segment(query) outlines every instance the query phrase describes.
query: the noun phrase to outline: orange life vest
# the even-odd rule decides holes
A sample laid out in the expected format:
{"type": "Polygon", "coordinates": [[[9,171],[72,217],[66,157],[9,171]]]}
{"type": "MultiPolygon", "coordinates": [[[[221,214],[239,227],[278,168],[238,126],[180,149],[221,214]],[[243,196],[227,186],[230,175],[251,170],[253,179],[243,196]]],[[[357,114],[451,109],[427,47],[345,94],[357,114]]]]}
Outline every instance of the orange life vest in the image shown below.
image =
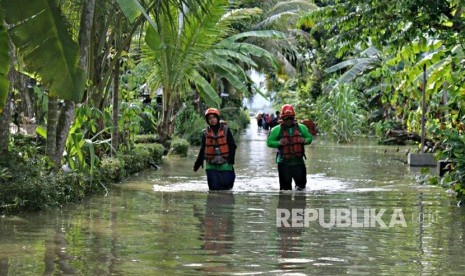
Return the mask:
{"type": "Polygon", "coordinates": [[[226,137],[228,127],[222,124],[219,129],[217,134],[215,135],[214,131],[209,127],[203,131],[206,139],[205,156],[206,162],[214,164],[219,164],[226,163],[229,155],[229,149],[227,141],[227,135],[226,137]]]}
{"type": "Polygon", "coordinates": [[[297,122],[294,126],[294,128],[293,135],[291,136],[288,131],[286,127],[284,127],[281,123],[281,132],[282,138],[283,138],[287,139],[288,143],[282,147],[281,153],[284,160],[288,160],[294,158],[299,158],[303,157],[305,153],[304,146],[303,144],[298,142],[298,138],[302,138],[302,136],[298,125],[297,122]]]}

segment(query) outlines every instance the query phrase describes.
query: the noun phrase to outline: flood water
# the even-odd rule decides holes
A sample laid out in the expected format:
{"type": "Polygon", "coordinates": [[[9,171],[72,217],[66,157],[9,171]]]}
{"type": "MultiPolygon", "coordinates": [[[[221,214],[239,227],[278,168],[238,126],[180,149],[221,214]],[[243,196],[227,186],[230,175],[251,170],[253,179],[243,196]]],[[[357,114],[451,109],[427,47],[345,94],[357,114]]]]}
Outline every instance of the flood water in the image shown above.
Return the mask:
{"type": "Polygon", "coordinates": [[[148,170],[112,187],[108,196],[94,196],[82,204],[66,206],[62,209],[13,217],[0,217],[0,275],[338,275],[342,274],[363,275],[438,275],[463,274],[465,265],[462,260],[465,243],[465,211],[456,206],[443,188],[419,184],[416,178],[420,171],[405,164],[407,148],[394,146],[378,146],[375,141],[365,140],[347,145],[335,144],[318,135],[306,150],[306,158],[308,184],[305,192],[279,192],[278,175],[274,161],[275,151],[266,147],[266,132],[253,125],[240,135],[236,134],[238,149],[235,169],[237,177],[234,189],[228,192],[209,192],[204,171],[193,172],[192,168],[198,148],[192,148],[187,158],[169,157],[158,171],[148,170]]]}

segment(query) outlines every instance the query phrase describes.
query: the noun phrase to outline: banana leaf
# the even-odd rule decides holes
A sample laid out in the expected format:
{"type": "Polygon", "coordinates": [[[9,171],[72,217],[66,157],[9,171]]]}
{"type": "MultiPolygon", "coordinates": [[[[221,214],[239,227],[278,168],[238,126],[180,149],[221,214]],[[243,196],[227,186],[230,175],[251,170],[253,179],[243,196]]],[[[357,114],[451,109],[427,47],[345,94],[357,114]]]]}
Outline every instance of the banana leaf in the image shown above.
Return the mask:
{"type": "Polygon", "coordinates": [[[57,5],[56,0],[2,0],[2,7],[4,11],[5,20],[9,26],[8,32],[19,53],[19,55],[29,72],[36,74],[39,81],[45,86],[49,88],[49,92],[51,96],[55,96],[62,99],[80,102],[84,92],[86,77],[84,69],[79,66],[79,46],[72,38],[70,26],[57,5]]]}

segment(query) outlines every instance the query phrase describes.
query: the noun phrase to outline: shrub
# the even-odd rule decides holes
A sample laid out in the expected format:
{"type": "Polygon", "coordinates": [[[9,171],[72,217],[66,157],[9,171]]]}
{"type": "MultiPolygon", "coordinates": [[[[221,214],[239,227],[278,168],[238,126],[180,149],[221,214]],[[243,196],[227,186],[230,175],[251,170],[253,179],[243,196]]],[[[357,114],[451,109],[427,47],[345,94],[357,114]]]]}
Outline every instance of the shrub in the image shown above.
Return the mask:
{"type": "Polygon", "coordinates": [[[171,144],[171,153],[177,155],[184,157],[186,157],[188,153],[189,147],[189,142],[185,139],[177,138],[173,140],[171,144]]]}
{"type": "Polygon", "coordinates": [[[44,156],[38,155],[33,158],[25,158],[23,154],[13,153],[0,159],[0,166],[0,213],[12,213],[20,211],[32,211],[45,209],[51,207],[59,207],[66,203],[82,200],[86,194],[103,190],[104,184],[120,181],[130,174],[149,168],[151,162],[161,164],[164,148],[162,144],[139,144],[131,151],[116,158],[110,157],[103,158],[99,164],[99,168],[91,175],[74,172],[66,172],[53,173],[51,169],[50,160],[44,156]]]}
{"type": "Polygon", "coordinates": [[[153,134],[142,134],[140,135],[136,135],[135,140],[136,145],[138,143],[144,144],[149,143],[155,143],[159,141],[159,139],[157,135],[153,134]]]}
{"type": "Polygon", "coordinates": [[[0,211],[5,212],[16,212],[20,210],[28,211],[32,211],[44,209],[51,207],[59,207],[66,203],[78,201],[82,200],[88,192],[99,189],[99,187],[90,181],[89,177],[76,173],[64,173],[36,174],[36,172],[31,174],[25,170],[20,179],[7,183],[0,183],[0,211]]]}
{"type": "Polygon", "coordinates": [[[104,183],[117,182],[121,181],[127,175],[125,170],[124,167],[124,161],[121,159],[116,158],[112,157],[105,157],[107,158],[103,158],[100,164],[101,167],[99,171],[100,175],[101,176],[104,183]]]}
{"type": "Polygon", "coordinates": [[[150,162],[152,162],[156,164],[161,164],[163,155],[165,149],[163,145],[158,143],[150,143],[148,144],[138,144],[138,146],[136,147],[144,148],[149,151],[150,155],[150,162]]]}
{"type": "Polygon", "coordinates": [[[123,160],[125,165],[125,169],[128,173],[129,174],[133,174],[142,170],[150,166],[151,156],[151,152],[145,147],[143,147],[139,145],[138,144],[135,148],[128,152],[124,154],[119,155],[119,157],[123,160]]]}

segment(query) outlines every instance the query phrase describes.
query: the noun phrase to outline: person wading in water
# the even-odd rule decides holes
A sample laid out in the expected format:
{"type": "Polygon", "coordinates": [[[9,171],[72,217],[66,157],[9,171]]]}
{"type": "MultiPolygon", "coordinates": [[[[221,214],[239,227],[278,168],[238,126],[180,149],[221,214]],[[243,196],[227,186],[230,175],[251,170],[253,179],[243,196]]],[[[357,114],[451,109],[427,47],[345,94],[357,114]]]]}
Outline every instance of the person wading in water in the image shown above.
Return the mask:
{"type": "Polygon", "coordinates": [[[282,122],[271,130],[267,139],[267,146],[273,148],[277,148],[278,150],[276,161],[278,165],[278,171],[280,187],[280,190],[292,190],[292,179],[294,179],[296,190],[304,190],[307,182],[305,162],[304,161],[305,154],[304,145],[310,144],[313,139],[306,126],[295,122],[295,114],[293,106],[289,104],[286,104],[282,106],[281,114],[282,122]]]}
{"type": "Polygon", "coordinates": [[[204,128],[201,143],[201,147],[197,159],[194,164],[193,169],[196,172],[200,167],[203,167],[203,161],[206,160],[206,172],[208,185],[210,190],[229,190],[233,188],[235,177],[234,164],[236,148],[237,148],[231,131],[227,125],[220,123],[220,113],[218,109],[214,108],[209,108],[205,113],[205,118],[208,126],[205,130],[204,128]]]}

